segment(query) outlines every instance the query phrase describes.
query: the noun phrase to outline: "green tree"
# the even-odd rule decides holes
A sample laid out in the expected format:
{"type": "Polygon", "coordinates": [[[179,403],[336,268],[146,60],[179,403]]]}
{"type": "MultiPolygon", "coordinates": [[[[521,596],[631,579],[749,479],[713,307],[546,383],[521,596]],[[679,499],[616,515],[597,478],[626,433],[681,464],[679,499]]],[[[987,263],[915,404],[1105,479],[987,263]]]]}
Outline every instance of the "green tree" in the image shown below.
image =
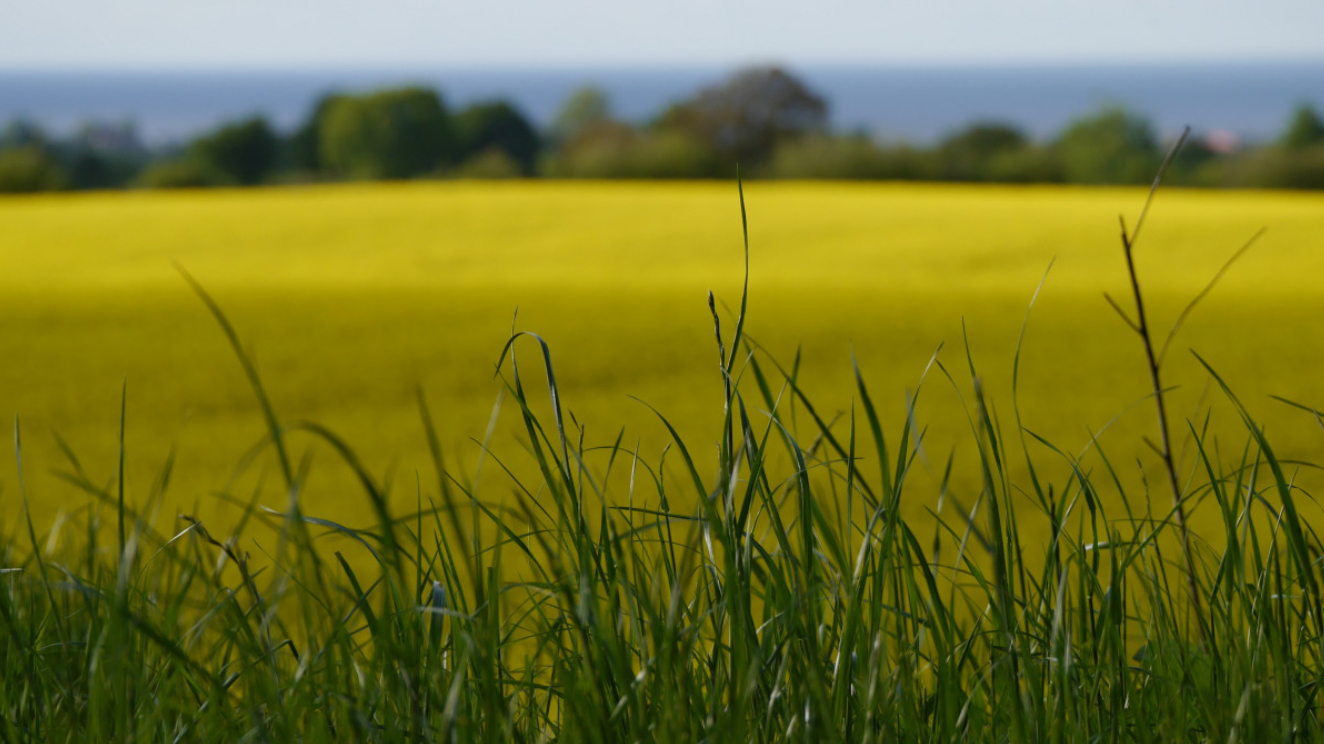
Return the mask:
{"type": "Polygon", "coordinates": [[[518,164],[523,173],[532,173],[540,147],[540,140],[534,128],[523,115],[506,102],[489,102],[470,106],[455,117],[455,128],[458,144],[458,159],[463,161],[494,151],[502,152],[518,164]]]}
{"type": "Polygon", "coordinates": [[[318,128],[318,150],[321,164],[341,176],[358,179],[407,178],[429,173],[450,162],[455,150],[451,119],[439,95],[434,90],[413,87],[378,92],[363,96],[342,96],[330,101],[318,128]]]}
{"type": "Polygon", "coordinates": [[[43,148],[32,144],[0,151],[0,193],[14,193],[47,191],[63,189],[67,186],[68,178],[55,159],[43,148]]]}
{"type": "Polygon", "coordinates": [[[567,99],[553,120],[552,133],[557,140],[563,142],[570,141],[593,128],[611,121],[612,117],[609,99],[603,91],[594,87],[585,87],[577,90],[567,99]]]}
{"type": "Polygon", "coordinates": [[[57,143],[51,150],[69,176],[69,187],[76,189],[99,189],[123,187],[130,183],[149,159],[150,154],[139,138],[135,126],[131,123],[87,122],[70,137],[57,143]]]}
{"type": "Polygon", "coordinates": [[[289,139],[288,148],[289,165],[296,170],[314,174],[324,168],[321,156],[320,134],[325,118],[335,103],[345,96],[335,93],[322,95],[314,105],[308,117],[289,139]]]}
{"type": "Polygon", "coordinates": [[[1108,108],[1090,117],[1077,120],[1070,124],[1057,141],[1054,148],[1064,176],[1068,182],[1091,184],[1125,184],[1144,183],[1151,180],[1161,160],[1156,138],[1148,121],[1119,108],[1108,108]]]}
{"type": "Polygon", "coordinates": [[[1283,139],[1283,144],[1292,149],[1301,149],[1324,143],[1324,123],[1315,109],[1308,105],[1302,104],[1295,111],[1283,139]]]}
{"type": "Polygon", "coordinates": [[[47,148],[48,142],[45,132],[36,124],[30,121],[22,119],[16,119],[5,125],[0,131],[0,150],[23,148],[29,146],[47,148]]]}
{"type": "Polygon", "coordinates": [[[1165,176],[1165,183],[1172,185],[1197,186],[1210,186],[1216,184],[1219,177],[1223,156],[1213,148],[1204,136],[1191,136],[1176,154],[1165,176]]]}
{"type": "Polygon", "coordinates": [[[657,124],[663,129],[681,129],[708,146],[724,160],[748,166],[756,166],[766,161],[780,142],[805,135],[825,132],[827,125],[827,105],[824,99],[795,77],[777,67],[761,67],[740,71],[721,85],[703,90],[694,99],[670,107],[657,124]]]}
{"type": "Polygon", "coordinates": [[[1029,143],[1024,134],[1014,127],[1006,124],[981,122],[971,125],[944,139],[934,153],[938,177],[949,180],[974,181],[1001,180],[995,176],[993,166],[1007,161],[1009,157],[1027,148],[1029,143]]]}
{"type": "Polygon", "coordinates": [[[278,145],[278,139],[264,119],[259,116],[243,121],[226,125],[194,142],[190,149],[192,157],[221,173],[229,180],[242,185],[251,185],[264,181],[275,167],[278,145]]]}

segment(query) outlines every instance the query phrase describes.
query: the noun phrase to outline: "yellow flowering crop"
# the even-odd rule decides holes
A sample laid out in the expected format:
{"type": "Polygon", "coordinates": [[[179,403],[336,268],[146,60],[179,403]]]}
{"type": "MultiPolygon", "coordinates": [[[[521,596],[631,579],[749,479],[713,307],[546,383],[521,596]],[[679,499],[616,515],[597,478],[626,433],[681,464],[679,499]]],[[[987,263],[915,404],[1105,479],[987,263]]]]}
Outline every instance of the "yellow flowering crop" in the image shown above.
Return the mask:
{"type": "MultiPolygon", "coordinates": [[[[550,343],[564,402],[590,444],[611,444],[624,427],[623,445],[655,457],[670,439],[652,412],[628,395],[644,399],[675,423],[702,468],[715,461],[722,386],[705,294],[711,288],[730,312],[738,308],[742,265],[740,218],[735,184],[450,182],[163,193],[117,193],[0,199],[0,415],[21,417],[28,496],[38,522],[89,502],[50,472],[82,470],[99,486],[115,476],[121,384],[127,379],[127,485],[132,503],[144,503],[172,448],[177,454],[163,510],[215,516],[231,509],[217,491],[242,502],[264,483],[260,504],[283,507],[272,462],[262,458],[232,481],[234,468],[265,431],[258,408],[220,331],[176,269],[183,266],[224,307],[253,355],[281,418],[322,422],[354,445],[368,468],[390,482],[401,514],[416,502],[416,476],[435,484],[417,411],[416,390],[426,391],[451,465],[472,482],[482,461],[480,493],[497,502],[512,490],[500,468],[479,449],[500,385],[493,366],[512,328],[537,332],[550,343]],[[60,454],[56,433],[78,454],[77,466],[60,454]]],[[[925,381],[915,417],[934,431],[924,450],[935,485],[949,453],[971,437],[959,404],[971,396],[962,327],[1001,420],[1012,433],[1011,361],[1027,304],[1051,259],[1056,261],[1028,324],[1017,394],[1024,426],[1077,453],[1117,414],[1114,465],[1133,475],[1155,458],[1135,444],[1153,425],[1146,375],[1139,345],[1101,297],[1128,298],[1116,218],[1133,219],[1145,196],[1140,189],[756,183],[746,185],[751,247],[750,337],[789,367],[801,349],[800,379],[826,418],[851,412],[853,352],[889,425],[897,423],[934,350],[956,386],[936,366],[925,381]]],[[[1308,457],[1324,443],[1320,429],[1267,394],[1324,407],[1324,339],[1317,330],[1324,304],[1324,196],[1307,194],[1162,190],[1136,252],[1159,334],[1241,243],[1263,225],[1268,233],[1208,297],[1173,344],[1166,363],[1178,444],[1188,417],[1210,410],[1236,450],[1245,440],[1226,404],[1187,351],[1199,349],[1275,433],[1284,457],[1308,457]]],[[[314,458],[304,508],[310,514],[364,524],[369,513],[326,447],[292,439],[294,456],[314,458]]],[[[18,486],[13,456],[0,465],[0,514],[16,515],[18,486]]],[[[511,417],[494,428],[497,453],[519,453],[511,417]]],[[[518,346],[527,385],[542,381],[533,347],[518,346]]],[[[916,516],[936,504],[936,487],[907,503],[916,516]]],[[[959,476],[953,494],[969,498],[973,481],[959,476]]],[[[796,410],[802,433],[812,441],[812,425],[796,410]]]]}

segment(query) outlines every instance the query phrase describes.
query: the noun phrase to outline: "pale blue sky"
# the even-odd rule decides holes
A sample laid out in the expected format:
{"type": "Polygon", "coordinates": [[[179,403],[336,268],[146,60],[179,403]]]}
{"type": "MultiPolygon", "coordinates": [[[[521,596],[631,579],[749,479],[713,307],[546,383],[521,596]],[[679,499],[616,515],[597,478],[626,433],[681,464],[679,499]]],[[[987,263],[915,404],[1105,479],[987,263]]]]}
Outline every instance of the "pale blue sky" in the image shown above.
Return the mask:
{"type": "Polygon", "coordinates": [[[364,66],[701,65],[772,61],[811,63],[1129,62],[1324,58],[1324,0],[1046,0],[861,2],[857,0],[476,0],[470,2],[389,0],[0,0],[0,69],[115,67],[148,68],[290,68],[364,66]]]}

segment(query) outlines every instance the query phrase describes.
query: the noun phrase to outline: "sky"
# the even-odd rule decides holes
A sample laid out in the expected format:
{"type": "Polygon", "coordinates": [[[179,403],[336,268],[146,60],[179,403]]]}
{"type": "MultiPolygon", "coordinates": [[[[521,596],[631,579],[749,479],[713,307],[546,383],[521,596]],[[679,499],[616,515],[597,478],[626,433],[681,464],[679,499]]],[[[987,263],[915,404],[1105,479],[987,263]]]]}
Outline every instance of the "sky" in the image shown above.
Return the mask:
{"type": "Polygon", "coordinates": [[[1099,63],[1324,59],[1324,0],[917,0],[864,2],[852,0],[375,0],[0,0],[0,69],[223,69],[447,66],[451,67],[728,65],[771,61],[805,64],[1099,63]]]}

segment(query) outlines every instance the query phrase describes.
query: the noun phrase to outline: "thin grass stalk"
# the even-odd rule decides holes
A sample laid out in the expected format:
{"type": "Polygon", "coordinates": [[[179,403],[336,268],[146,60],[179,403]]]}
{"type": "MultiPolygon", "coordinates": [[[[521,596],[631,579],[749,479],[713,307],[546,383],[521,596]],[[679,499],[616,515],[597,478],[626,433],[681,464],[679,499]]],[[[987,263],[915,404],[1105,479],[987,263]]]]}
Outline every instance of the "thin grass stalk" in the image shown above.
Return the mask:
{"type": "Polygon", "coordinates": [[[1168,168],[1190,133],[1188,126],[1167,155],[1158,171],[1134,229],[1128,234],[1124,220],[1121,226],[1121,241],[1136,312],[1135,321],[1128,321],[1142,341],[1157,412],[1159,436],[1159,451],[1172,499],[1175,521],[1179,533],[1189,596],[1202,644],[1208,646],[1208,629],[1204,615],[1198,579],[1191,549],[1182,492],[1173,455],[1169,430],[1165,391],[1161,383],[1160,366],[1151,334],[1143,297],[1134,261],[1134,247],[1154,196],[1168,168]]]}

